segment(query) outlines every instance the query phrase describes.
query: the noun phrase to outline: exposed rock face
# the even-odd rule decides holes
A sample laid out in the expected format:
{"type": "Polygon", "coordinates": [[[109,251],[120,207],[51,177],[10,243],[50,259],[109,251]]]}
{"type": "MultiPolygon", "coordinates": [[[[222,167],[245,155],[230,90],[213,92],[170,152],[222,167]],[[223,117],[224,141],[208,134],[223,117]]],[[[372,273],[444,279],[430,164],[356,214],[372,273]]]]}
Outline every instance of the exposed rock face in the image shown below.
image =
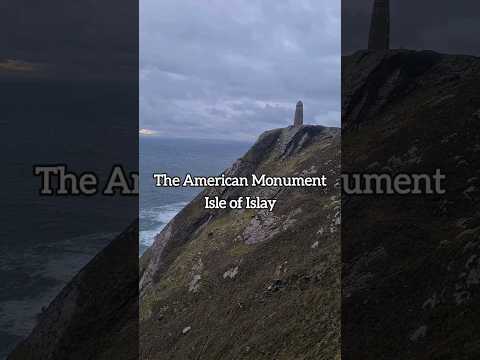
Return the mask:
{"type": "Polygon", "coordinates": [[[368,48],[370,50],[388,50],[390,46],[390,9],[389,0],[374,0],[369,37],[368,48]]]}
{"type": "Polygon", "coordinates": [[[479,335],[480,327],[480,190],[480,116],[480,61],[477,57],[444,55],[431,52],[399,51],[372,52],[364,51],[344,58],[342,66],[342,127],[342,173],[368,172],[381,173],[434,173],[437,168],[447,175],[445,195],[400,196],[343,196],[342,219],[343,300],[342,309],[342,356],[343,360],[366,359],[475,359],[480,357],[479,335]]]}
{"type": "MultiPolygon", "coordinates": [[[[474,57],[458,56],[448,56],[429,51],[392,50],[387,52],[375,52],[361,51],[342,59],[342,129],[357,128],[374,119],[397,103],[398,97],[408,99],[412,96],[425,96],[432,101],[440,101],[442,97],[435,98],[433,93],[423,95],[420,91],[429,91],[434,92],[443,82],[447,85],[454,85],[454,81],[467,66],[474,66],[477,61],[474,57]],[[429,84],[423,84],[426,80],[429,84]],[[447,70],[453,71],[449,74],[447,70]],[[438,75],[434,73],[438,71],[438,75]]],[[[448,86],[442,91],[449,91],[448,86]]]]}
{"type": "Polygon", "coordinates": [[[134,360],[138,358],[138,261],[135,254],[138,254],[138,225],[136,222],[114,240],[83,269],[72,280],[51,303],[42,315],[38,324],[27,339],[20,343],[7,360],[55,360],[59,359],[78,360],[92,359],[99,360],[134,360]]]}
{"type": "Polygon", "coordinates": [[[296,107],[294,119],[294,126],[298,127],[303,125],[303,105],[302,101],[298,101],[296,105],[296,107]]]}
{"type": "Polygon", "coordinates": [[[339,161],[340,129],[317,126],[303,126],[269,131],[263,134],[249,152],[225,172],[230,176],[248,176],[253,173],[279,176],[308,175],[328,175],[328,190],[305,188],[218,188],[205,190],[172,220],[141,259],[140,332],[141,359],[336,359],[340,357],[339,335],[340,267],[339,219],[340,189],[334,186],[339,174],[339,161]],[[203,197],[207,195],[230,199],[245,195],[279,200],[273,212],[262,210],[204,210],[203,197]],[[186,335],[184,328],[190,329],[186,335]]]}

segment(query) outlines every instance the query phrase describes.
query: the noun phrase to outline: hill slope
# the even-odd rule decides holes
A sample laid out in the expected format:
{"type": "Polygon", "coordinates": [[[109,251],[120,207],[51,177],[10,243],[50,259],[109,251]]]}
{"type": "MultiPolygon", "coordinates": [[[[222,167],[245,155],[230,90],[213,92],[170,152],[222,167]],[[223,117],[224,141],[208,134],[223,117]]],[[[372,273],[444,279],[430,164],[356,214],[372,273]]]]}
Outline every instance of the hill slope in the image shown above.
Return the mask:
{"type": "Polygon", "coordinates": [[[305,126],[298,128],[277,129],[264,133],[248,153],[224,173],[233,176],[247,176],[253,173],[280,176],[327,174],[329,187],[325,190],[306,188],[214,188],[205,190],[168,224],[141,260],[140,301],[140,346],[142,359],[331,359],[339,358],[340,288],[340,246],[339,237],[340,215],[340,189],[335,186],[340,170],[340,130],[318,126],[305,126]],[[261,210],[205,210],[202,198],[207,195],[218,195],[225,200],[242,196],[256,196],[279,199],[272,213],[261,210]]]}
{"type": "Polygon", "coordinates": [[[134,223],[116,238],[74,277],[45,310],[31,334],[9,355],[8,360],[55,360],[59,359],[78,360],[92,359],[99,360],[134,360],[138,358],[138,262],[135,254],[138,254],[138,223],[134,223]]]}
{"type": "Polygon", "coordinates": [[[446,195],[390,196],[344,196],[342,232],[343,290],[342,315],[342,351],[344,359],[473,359],[480,358],[480,226],[479,204],[480,193],[480,59],[469,56],[445,55],[427,51],[398,50],[385,52],[360,52],[343,59],[342,78],[342,172],[411,173],[433,174],[437,168],[446,176],[446,195]]]}

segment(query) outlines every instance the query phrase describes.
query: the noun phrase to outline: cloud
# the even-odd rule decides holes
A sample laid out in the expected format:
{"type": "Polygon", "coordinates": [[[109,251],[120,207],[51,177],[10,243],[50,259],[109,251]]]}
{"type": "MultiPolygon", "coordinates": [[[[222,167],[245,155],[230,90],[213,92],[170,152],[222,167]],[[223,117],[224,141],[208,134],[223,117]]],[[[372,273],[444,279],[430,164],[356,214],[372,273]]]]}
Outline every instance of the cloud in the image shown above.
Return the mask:
{"type": "Polygon", "coordinates": [[[139,135],[148,136],[157,135],[158,133],[157,131],[149,129],[147,129],[143,128],[139,130],[139,135]]]}
{"type": "Polygon", "coordinates": [[[203,2],[192,0],[145,0],[140,3],[140,126],[159,131],[165,136],[182,137],[253,139],[263,130],[291,125],[296,102],[301,98],[305,105],[305,122],[339,126],[340,122],[340,2],[331,0],[261,1],[234,0],[230,1],[210,0],[203,2]]]}

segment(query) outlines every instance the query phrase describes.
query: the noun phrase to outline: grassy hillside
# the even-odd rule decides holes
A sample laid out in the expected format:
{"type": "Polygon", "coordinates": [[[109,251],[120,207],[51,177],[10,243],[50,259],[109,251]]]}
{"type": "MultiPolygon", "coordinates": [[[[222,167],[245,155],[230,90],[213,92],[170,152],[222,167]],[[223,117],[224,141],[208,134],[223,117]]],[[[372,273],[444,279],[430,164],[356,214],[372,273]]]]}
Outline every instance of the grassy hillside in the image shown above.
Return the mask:
{"type": "Polygon", "coordinates": [[[339,172],[340,143],[339,130],[317,126],[304,127],[273,130],[262,135],[250,151],[225,172],[234,176],[247,176],[252,173],[278,176],[327,175],[329,184],[327,190],[302,188],[226,188],[208,189],[184,209],[157,237],[155,243],[141,260],[140,335],[141,359],[339,359],[340,313],[340,255],[339,251],[340,205],[339,188],[335,186],[339,172]],[[279,199],[273,213],[263,210],[204,210],[203,197],[207,194],[229,199],[241,196],[256,196],[279,199]]]}

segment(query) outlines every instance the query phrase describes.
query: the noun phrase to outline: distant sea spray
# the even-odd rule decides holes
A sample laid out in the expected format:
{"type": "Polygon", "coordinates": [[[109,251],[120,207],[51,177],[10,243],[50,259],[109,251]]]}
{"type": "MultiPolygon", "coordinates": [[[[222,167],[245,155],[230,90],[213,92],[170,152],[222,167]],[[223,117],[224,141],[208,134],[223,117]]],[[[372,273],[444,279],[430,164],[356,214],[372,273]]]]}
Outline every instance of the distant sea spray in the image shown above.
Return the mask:
{"type": "Polygon", "coordinates": [[[144,249],[152,245],[154,241],[155,236],[162,231],[163,228],[167,225],[169,221],[173,219],[177,213],[181,211],[187,204],[187,202],[179,202],[177,203],[169,204],[140,210],[140,220],[143,226],[144,230],[141,230],[139,238],[141,251],[143,253],[144,249]]]}

